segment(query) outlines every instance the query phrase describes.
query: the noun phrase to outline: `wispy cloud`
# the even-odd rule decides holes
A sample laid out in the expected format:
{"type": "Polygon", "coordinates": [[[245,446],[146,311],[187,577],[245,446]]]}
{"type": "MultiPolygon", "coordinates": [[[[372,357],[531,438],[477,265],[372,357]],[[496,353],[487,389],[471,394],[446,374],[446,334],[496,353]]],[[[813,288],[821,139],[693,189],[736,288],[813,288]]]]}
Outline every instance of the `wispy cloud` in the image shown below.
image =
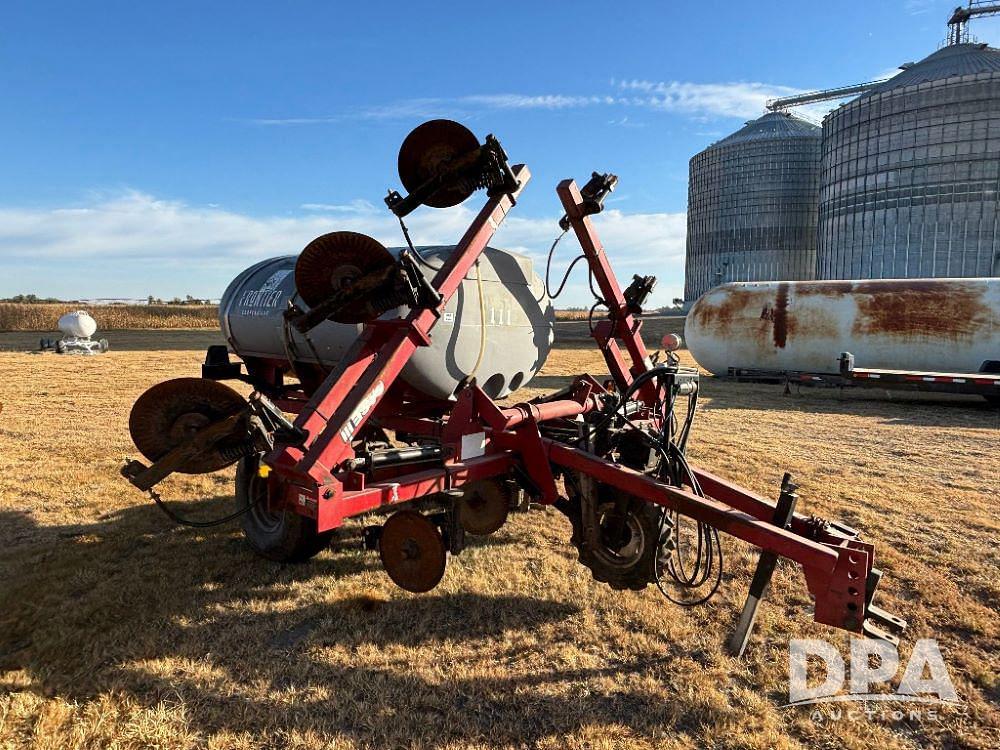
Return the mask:
{"type": "Polygon", "coordinates": [[[343,214],[374,214],[379,210],[376,206],[367,200],[360,199],[356,199],[346,204],[306,203],[301,205],[301,209],[312,212],[319,212],[343,214]]]}
{"type": "MultiPolygon", "coordinates": [[[[0,208],[0,260],[19,271],[0,278],[0,294],[35,293],[73,298],[167,296],[190,294],[201,297],[218,297],[231,279],[251,262],[276,255],[297,253],[314,237],[333,230],[353,230],[371,235],[389,247],[403,244],[396,218],[362,199],[342,204],[305,203],[299,216],[253,216],[220,208],[161,199],[137,190],[113,195],[95,196],[81,205],[44,210],[33,208],[0,208]]],[[[654,304],[664,304],[681,294],[686,221],[683,213],[628,213],[610,208],[595,220],[621,279],[629,279],[633,273],[653,273],[662,280],[654,304]]],[[[536,260],[536,271],[543,274],[545,254],[558,231],[557,216],[529,218],[513,215],[506,220],[493,244],[525,253],[536,260]]],[[[456,242],[474,216],[474,208],[464,205],[446,211],[420,210],[406,219],[416,244],[447,244],[456,242]]],[[[585,304],[589,295],[582,270],[569,286],[561,304],[585,304]]],[[[568,236],[558,250],[554,274],[579,252],[568,236]]]]}
{"type": "Polygon", "coordinates": [[[616,99],[611,96],[542,95],[499,94],[495,95],[476,95],[464,97],[458,100],[460,103],[478,105],[493,109],[563,109],[615,104],[616,99]]]}
{"type": "Polygon", "coordinates": [[[452,98],[423,98],[400,100],[380,105],[352,108],[339,113],[314,117],[260,118],[252,121],[260,125],[304,125],[327,124],[352,120],[418,119],[448,115],[455,117],[467,117],[484,110],[555,110],[613,104],[613,97],[558,95],[529,95],[509,93],[495,94],[483,94],[452,98]]]}
{"type": "Polygon", "coordinates": [[[628,105],[663,111],[684,113],[703,116],[708,115],[734,117],[752,117],[762,113],[767,100],[795,93],[799,90],[786,86],[779,86],[753,82],[716,83],[706,84],[674,81],[662,82],[643,80],[627,80],[618,82],[619,89],[630,95],[621,99],[628,105]]]}
{"type": "Polygon", "coordinates": [[[928,12],[939,4],[935,0],[906,0],[904,3],[904,9],[907,14],[912,15],[920,15],[928,12]]]}
{"type": "Polygon", "coordinates": [[[612,80],[609,92],[583,95],[558,93],[548,94],[501,93],[491,94],[477,94],[451,98],[423,98],[400,100],[379,105],[349,109],[342,112],[312,117],[259,118],[252,121],[258,125],[277,126],[328,124],[347,120],[416,119],[440,116],[472,117],[481,112],[505,110],[546,110],[550,111],[589,108],[614,108],[617,112],[612,124],[629,124],[628,116],[620,110],[636,109],[678,113],[701,118],[712,117],[728,117],[749,118],[761,114],[768,99],[797,93],[801,90],[786,86],[755,82],[697,83],[676,81],[612,80]]]}

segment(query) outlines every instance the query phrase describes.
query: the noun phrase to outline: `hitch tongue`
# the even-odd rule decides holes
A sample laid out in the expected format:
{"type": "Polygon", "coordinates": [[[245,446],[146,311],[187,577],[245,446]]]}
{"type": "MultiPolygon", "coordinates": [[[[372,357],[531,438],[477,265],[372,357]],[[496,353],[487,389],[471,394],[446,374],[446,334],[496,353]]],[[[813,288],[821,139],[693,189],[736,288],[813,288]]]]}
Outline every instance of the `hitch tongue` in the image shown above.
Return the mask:
{"type": "Polygon", "coordinates": [[[899,639],[896,633],[902,633],[908,626],[907,621],[873,604],[875,591],[884,573],[879,569],[873,567],[866,581],[866,617],[862,624],[862,632],[867,637],[886,641],[898,646],[899,639]]]}

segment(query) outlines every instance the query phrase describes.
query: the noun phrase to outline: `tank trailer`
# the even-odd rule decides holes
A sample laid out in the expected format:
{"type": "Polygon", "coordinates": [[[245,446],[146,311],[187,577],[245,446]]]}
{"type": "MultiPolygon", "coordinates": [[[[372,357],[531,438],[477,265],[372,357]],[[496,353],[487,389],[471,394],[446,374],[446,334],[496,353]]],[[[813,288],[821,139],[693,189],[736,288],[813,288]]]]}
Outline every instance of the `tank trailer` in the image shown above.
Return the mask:
{"type": "Polygon", "coordinates": [[[410,132],[397,157],[404,194],[391,190],[384,202],[400,223],[406,246],[390,250],[366,235],[338,231],[313,240],[298,257],[263,262],[241,274],[226,293],[219,315],[229,345],[209,347],[201,378],[181,378],[157,384],[138,397],[128,423],[135,446],[150,463],[127,461],[121,473],[177,522],[202,525],[239,518],[249,543],[267,559],[301,562],[319,553],[347,518],[385,516],[384,522],[363,528],[363,547],[378,552],[388,576],[407,592],[428,592],[443,578],[448,557],[462,552],[466,535],[488,535],[502,527],[511,511],[551,505],[569,517],[578,558],[598,580],[620,591],[656,585],[670,600],[687,605],[705,602],[717,589],[723,576],[723,532],[762,549],[750,592],[729,644],[732,653],[742,654],[777,560],[784,557],[802,568],[818,623],[893,641],[907,623],[872,603],[882,574],[874,563],[874,547],[845,524],[796,513],[796,486],[786,473],[775,503],[689,462],[685,453],[698,403],[698,371],[680,366],[673,340],[664,353],[648,351],[641,336],[642,307],[656,283],[653,276],[637,276],[622,290],[590,218],[599,213],[618,178],[596,172],[582,188],[569,178],[556,187],[564,215],[559,225],[578,240],[596,300],[590,317],[592,339],[607,363],[608,378],[579,374],[567,388],[522,402],[499,400],[523,386],[541,368],[553,340],[553,312],[547,284],[538,279],[526,258],[487,246],[531,179],[527,165],[510,163],[501,143],[491,134],[483,142],[458,122],[433,119],[410,132]],[[188,520],[160,498],[154,487],[172,472],[195,474],[219,470],[236,463],[235,511],[208,523],[188,520]],[[403,219],[418,207],[453,208],[482,189],[486,202],[454,247],[414,247],[403,219]],[[242,381],[254,389],[247,399],[220,381],[242,381]]]}
{"type": "Polygon", "coordinates": [[[75,354],[92,355],[106,352],[109,347],[107,339],[102,338],[96,341],[91,338],[97,330],[97,324],[93,317],[84,310],[63,314],[56,324],[63,335],[61,339],[55,340],[44,338],[40,340],[39,351],[53,351],[59,354],[75,354]]]}

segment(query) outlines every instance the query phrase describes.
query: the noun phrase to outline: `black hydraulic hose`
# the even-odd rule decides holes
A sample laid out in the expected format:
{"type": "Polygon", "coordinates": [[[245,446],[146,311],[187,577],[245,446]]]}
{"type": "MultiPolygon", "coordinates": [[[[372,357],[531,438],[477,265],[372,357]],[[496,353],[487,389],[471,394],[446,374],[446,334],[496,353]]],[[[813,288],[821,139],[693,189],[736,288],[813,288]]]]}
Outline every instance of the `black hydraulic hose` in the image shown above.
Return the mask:
{"type": "Polygon", "coordinates": [[[208,521],[194,521],[179,515],[169,508],[159,495],[159,494],[151,490],[150,495],[155,504],[173,521],[177,524],[197,528],[206,528],[218,526],[233,520],[243,515],[251,510],[259,504],[260,496],[244,508],[226,516],[208,521]]]}

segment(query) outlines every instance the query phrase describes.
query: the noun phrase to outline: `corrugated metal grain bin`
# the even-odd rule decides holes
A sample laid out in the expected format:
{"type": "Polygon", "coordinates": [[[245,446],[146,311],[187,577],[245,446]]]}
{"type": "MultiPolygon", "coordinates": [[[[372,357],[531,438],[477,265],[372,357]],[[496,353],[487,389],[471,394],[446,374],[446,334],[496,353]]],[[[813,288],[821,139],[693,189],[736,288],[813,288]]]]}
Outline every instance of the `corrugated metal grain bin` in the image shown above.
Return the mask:
{"type": "Polygon", "coordinates": [[[1000,51],[981,44],[955,44],[941,49],[827,116],[823,128],[817,279],[968,277],[1000,275],[1000,229],[998,225],[998,188],[1000,184],[1000,51]]]}
{"type": "Polygon", "coordinates": [[[821,134],[818,126],[784,112],[768,113],[694,156],[690,162],[685,298],[693,301],[713,286],[732,281],[813,279],[815,274],[817,212],[819,181],[821,134]]]}

